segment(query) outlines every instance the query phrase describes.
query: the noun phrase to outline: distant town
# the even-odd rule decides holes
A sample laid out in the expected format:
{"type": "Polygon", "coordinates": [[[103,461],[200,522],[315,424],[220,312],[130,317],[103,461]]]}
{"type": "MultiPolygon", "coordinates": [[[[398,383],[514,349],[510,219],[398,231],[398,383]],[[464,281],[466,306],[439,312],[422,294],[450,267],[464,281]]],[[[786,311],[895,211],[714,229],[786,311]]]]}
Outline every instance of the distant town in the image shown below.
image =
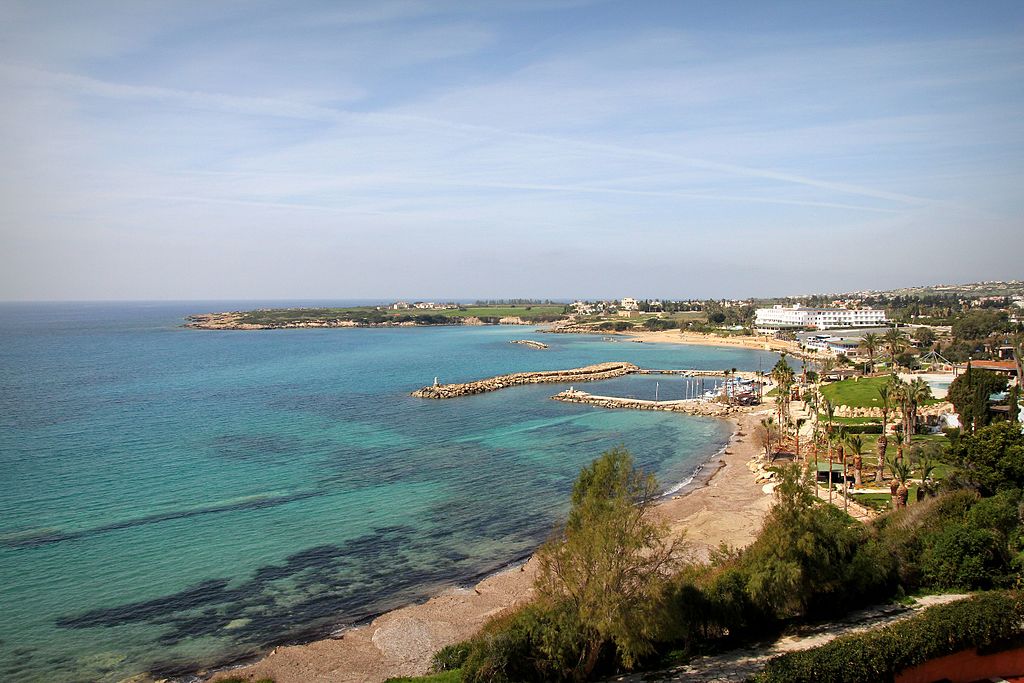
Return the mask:
{"type": "Polygon", "coordinates": [[[186,326],[201,329],[282,329],[312,327],[358,327],[442,325],[544,325],[544,332],[563,333],[630,334],[673,331],[678,334],[740,340],[757,338],[781,343],[796,352],[852,359],[866,354],[864,340],[883,335],[888,329],[899,328],[909,344],[901,352],[903,366],[913,368],[923,359],[941,359],[948,364],[977,360],[1008,360],[1008,335],[1024,330],[1024,281],[1014,280],[908,288],[898,290],[809,295],[771,299],[643,299],[630,296],[612,299],[562,301],[521,299],[479,301],[401,300],[375,306],[335,308],[289,308],[197,314],[189,317],[186,326]]]}

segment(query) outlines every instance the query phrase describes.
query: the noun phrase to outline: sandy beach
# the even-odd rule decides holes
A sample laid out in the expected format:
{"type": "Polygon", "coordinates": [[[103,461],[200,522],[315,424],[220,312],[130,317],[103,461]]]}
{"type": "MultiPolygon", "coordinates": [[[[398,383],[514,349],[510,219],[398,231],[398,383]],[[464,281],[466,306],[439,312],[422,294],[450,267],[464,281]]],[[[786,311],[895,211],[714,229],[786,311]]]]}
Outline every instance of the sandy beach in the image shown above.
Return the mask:
{"type": "Polygon", "coordinates": [[[653,343],[667,343],[752,349],[792,353],[800,352],[798,346],[794,343],[765,335],[747,336],[723,336],[682,331],[677,330],[625,332],[625,336],[636,342],[653,343]]]}
{"type": "MultiPolygon", "coordinates": [[[[213,675],[209,680],[237,677],[254,681],[268,676],[277,683],[350,682],[379,682],[393,676],[426,674],[433,654],[442,647],[471,637],[489,618],[532,598],[536,567],[534,558],[522,565],[487,577],[471,589],[451,589],[420,604],[411,605],[382,615],[368,624],[345,631],[339,636],[300,645],[278,647],[258,662],[213,675]]],[[[676,531],[684,531],[692,552],[699,557],[706,556],[708,550],[723,543],[740,548],[752,542],[772,502],[772,496],[765,494],[747,465],[759,452],[749,436],[767,408],[761,407],[757,412],[744,414],[735,419],[736,427],[727,447],[717,460],[708,463],[690,487],[661,501],[654,510],[676,531]]]]}

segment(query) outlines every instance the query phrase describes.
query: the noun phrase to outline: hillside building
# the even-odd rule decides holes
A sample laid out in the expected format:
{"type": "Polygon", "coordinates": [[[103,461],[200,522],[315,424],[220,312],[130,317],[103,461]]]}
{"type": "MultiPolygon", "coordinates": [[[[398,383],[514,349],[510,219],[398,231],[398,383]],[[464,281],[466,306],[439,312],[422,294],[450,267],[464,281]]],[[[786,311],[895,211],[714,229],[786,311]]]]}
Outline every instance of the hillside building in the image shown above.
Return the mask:
{"type": "Polygon", "coordinates": [[[815,329],[820,330],[853,327],[867,327],[879,325],[885,325],[888,321],[884,310],[867,307],[861,308],[810,308],[797,304],[790,306],[776,305],[770,308],[756,309],[754,325],[758,333],[771,333],[787,329],[815,329]]]}

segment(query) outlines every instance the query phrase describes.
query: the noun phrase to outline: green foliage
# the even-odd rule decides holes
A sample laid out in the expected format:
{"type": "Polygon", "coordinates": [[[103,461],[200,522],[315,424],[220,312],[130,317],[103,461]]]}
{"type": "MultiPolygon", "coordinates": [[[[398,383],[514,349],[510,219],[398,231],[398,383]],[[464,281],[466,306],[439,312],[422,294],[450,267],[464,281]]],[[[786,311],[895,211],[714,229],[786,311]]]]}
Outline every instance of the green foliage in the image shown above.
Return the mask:
{"type": "Polygon", "coordinates": [[[888,386],[889,377],[860,377],[840,381],[825,385],[821,389],[822,395],[834,405],[844,405],[858,407],[882,407],[882,402],[879,397],[879,390],[888,386]]]}
{"type": "Polygon", "coordinates": [[[964,489],[927,499],[877,520],[874,525],[878,530],[880,540],[895,563],[901,585],[908,591],[922,589],[980,589],[1011,584],[1014,579],[1013,555],[1018,547],[1020,517],[1018,513],[1019,491],[1007,491],[994,498],[981,498],[976,491],[964,489]]]}
{"type": "Polygon", "coordinates": [[[874,434],[882,434],[882,425],[878,423],[873,424],[869,423],[858,423],[846,424],[844,422],[844,430],[847,435],[874,434]]]}
{"type": "Polygon", "coordinates": [[[1001,547],[997,534],[991,530],[972,527],[966,524],[953,523],[946,526],[931,537],[922,554],[920,563],[923,585],[942,589],[965,590],[980,588],[990,588],[1000,569],[1005,567],[1008,559],[1002,556],[1001,547]]]}
{"type": "MultiPolygon", "coordinates": [[[[644,514],[657,490],[653,478],[636,470],[627,450],[609,450],[582,471],[573,491],[571,510],[564,528],[537,554],[542,566],[537,601],[491,622],[471,641],[444,649],[435,656],[434,670],[460,672],[464,681],[584,680],[592,675],[641,664],[658,650],[688,653],[703,651],[709,643],[723,644],[764,637],[794,618],[837,616],[848,609],[906,591],[948,589],[969,590],[1011,586],[1024,565],[1021,490],[1008,487],[1024,451],[1023,436],[1004,423],[964,436],[954,435],[951,450],[984,485],[948,490],[862,525],[814,496],[809,477],[796,466],[780,469],[775,504],[755,542],[743,550],[717,549],[708,563],[679,566],[664,528],[644,514]]],[[[884,680],[896,662],[903,666],[906,648],[920,648],[921,633],[929,633],[943,643],[965,643],[941,630],[962,619],[967,639],[1003,628],[1005,622],[993,622],[987,612],[993,604],[970,602],[963,618],[939,611],[904,641],[897,628],[882,641],[860,641],[769,667],[774,680],[884,680]]],[[[904,462],[916,461],[915,468],[895,467],[901,481],[917,475],[927,480],[935,448],[922,436],[904,462]]],[[[870,450],[870,436],[860,446],[870,450]]]]}
{"type": "Polygon", "coordinates": [[[451,670],[424,676],[412,677],[397,677],[386,679],[383,683],[460,683],[464,680],[460,670],[451,670]]]}
{"type": "Polygon", "coordinates": [[[498,683],[517,681],[553,681],[572,680],[574,671],[586,646],[586,637],[573,610],[566,605],[544,605],[534,603],[488,623],[480,634],[468,642],[468,654],[462,666],[462,679],[468,683],[498,683]]]}
{"type": "Polygon", "coordinates": [[[913,335],[914,338],[921,347],[930,347],[936,340],[936,334],[932,328],[923,326],[915,329],[913,335]]]}
{"type": "Polygon", "coordinates": [[[888,579],[884,564],[878,572],[856,558],[863,540],[864,528],[836,507],[821,504],[813,494],[813,485],[795,466],[784,469],[776,490],[777,503],[769,514],[758,538],[742,555],[740,565],[747,578],[746,589],[755,605],[780,619],[811,613],[826,613],[855,598],[847,589],[851,580],[860,585],[884,585],[888,579]],[[854,576],[853,571],[871,569],[870,576],[854,576]]]}
{"type": "Polygon", "coordinates": [[[648,511],[657,495],[658,487],[654,477],[635,468],[632,457],[625,448],[615,448],[604,453],[581,472],[573,489],[569,514],[564,528],[538,552],[540,568],[537,587],[541,599],[552,604],[567,605],[588,639],[586,655],[579,668],[584,675],[593,670],[605,645],[614,645],[618,657],[627,669],[651,651],[657,625],[655,616],[667,584],[666,575],[678,567],[678,544],[668,537],[668,526],[653,520],[648,511]]]}
{"type": "Polygon", "coordinates": [[[360,307],[336,308],[331,307],[264,309],[241,312],[238,323],[281,327],[291,324],[307,322],[349,321],[364,325],[372,325],[402,323],[414,323],[420,325],[452,325],[462,324],[462,318],[476,317],[496,324],[502,317],[518,317],[531,322],[549,322],[563,318],[564,306],[560,304],[542,304],[520,307],[513,305],[488,305],[440,309],[416,309],[396,310],[364,306],[360,307]]]}
{"type": "Polygon", "coordinates": [[[991,310],[973,310],[961,315],[952,325],[952,335],[957,340],[970,340],[983,339],[994,333],[1008,330],[1007,315],[1003,312],[991,310]]]}
{"type": "Polygon", "coordinates": [[[431,667],[432,671],[437,672],[449,671],[460,669],[464,664],[470,653],[470,646],[468,642],[461,642],[446,646],[434,654],[431,667]]]}
{"type": "Polygon", "coordinates": [[[947,398],[954,406],[965,428],[972,431],[986,425],[991,421],[989,397],[993,394],[1005,391],[1008,383],[1007,378],[991,371],[972,369],[969,363],[967,371],[955,378],[948,389],[947,398]]]}
{"type": "Polygon", "coordinates": [[[679,321],[655,317],[651,317],[644,321],[644,327],[649,330],[662,330],[675,329],[680,327],[679,321]]]}
{"type": "Polygon", "coordinates": [[[1023,634],[1024,607],[1019,594],[1011,592],[982,593],[961,601],[933,607],[907,621],[857,635],[844,636],[818,648],[785,654],[770,661],[764,671],[754,679],[759,683],[816,683],[823,681],[838,683],[871,683],[893,679],[902,670],[941,656],[972,648],[997,646],[1023,634]]]}
{"type": "Polygon", "coordinates": [[[952,484],[975,488],[987,497],[1003,489],[1024,489],[1024,434],[1020,433],[1020,424],[1005,422],[995,423],[980,429],[973,434],[962,434],[951,442],[948,455],[957,466],[956,472],[950,478],[952,484]]]}

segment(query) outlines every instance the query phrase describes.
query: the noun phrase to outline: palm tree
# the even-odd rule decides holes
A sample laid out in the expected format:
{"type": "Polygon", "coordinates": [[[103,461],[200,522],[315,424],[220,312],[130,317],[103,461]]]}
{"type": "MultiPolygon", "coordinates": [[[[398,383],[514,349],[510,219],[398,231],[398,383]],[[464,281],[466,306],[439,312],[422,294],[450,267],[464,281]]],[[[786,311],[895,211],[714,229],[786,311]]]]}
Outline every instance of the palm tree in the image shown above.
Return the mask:
{"type": "Polygon", "coordinates": [[[764,449],[766,459],[770,465],[772,461],[772,448],[775,443],[778,432],[776,428],[772,417],[761,419],[760,424],[755,433],[755,438],[760,446],[764,449]]]}
{"type": "Polygon", "coordinates": [[[878,438],[876,444],[877,464],[875,481],[879,482],[883,481],[885,462],[885,458],[888,441],[886,433],[888,417],[891,407],[889,391],[887,386],[883,386],[878,389],[879,396],[882,403],[882,431],[878,438]]]}
{"type": "Polygon", "coordinates": [[[908,464],[901,461],[893,463],[890,468],[894,480],[890,490],[894,490],[893,500],[895,508],[899,509],[907,506],[909,492],[908,481],[910,480],[911,470],[908,464]],[[895,489],[891,488],[895,485],[895,489]]]}
{"type": "Polygon", "coordinates": [[[873,372],[874,368],[874,359],[881,342],[881,340],[879,336],[873,333],[867,333],[863,337],[859,346],[867,353],[869,360],[869,372],[873,372]]]}
{"type": "Polygon", "coordinates": [[[825,375],[831,372],[835,367],[835,358],[827,357],[818,362],[819,367],[820,379],[823,379],[825,375]]]}
{"type": "Polygon", "coordinates": [[[896,357],[906,348],[907,344],[905,336],[896,327],[892,327],[882,336],[882,341],[890,357],[892,370],[896,368],[896,357]]]}
{"type": "Polygon", "coordinates": [[[777,401],[779,420],[780,426],[784,427],[788,422],[791,389],[795,378],[795,374],[792,368],[786,361],[786,355],[782,354],[770,373],[771,377],[777,386],[777,392],[778,396],[777,401]]]}
{"type": "Polygon", "coordinates": [[[846,432],[844,427],[840,427],[835,437],[838,453],[839,460],[842,466],[842,479],[844,502],[844,511],[848,509],[848,505],[849,495],[847,487],[847,481],[848,471],[845,450],[843,445],[846,439],[846,432]]]}
{"type": "Polygon", "coordinates": [[[936,467],[932,462],[929,455],[926,453],[921,458],[919,462],[921,484],[920,485],[917,492],[917,501],[920,502],[926,496],[932,497],[937,495],[937,486],[932,476],[936,467]]]}
{"type": "Polygon", "coordinates": [[[853,453],[854,479],[854,485],[859,489],[862,485],[862,470],[863,462],[862,458],[863,444],[863,437],[857,433],[848,437],[847,442],[853,453]]]}
{"type": "Polygon", "coordinates": [[[908,439],[907,434],[909,433],[908,426],[910,419],[910,398],[909,385],[905,383],[894,373],[890,377],[888,386],[889,390],[890,400],[894,407],[898,406],[900,410],[902,429],[902,437],[897,443],[906,443],[908,439]]]}
{"type": "Polygon", "coordinates": [[[827,437],[831,438],[834,415],[834,406],[827,398],[823,398],[821,402],[822,407],[824,410],[826,418],[826,433],[827,437]]]}
{"type": "Polygon", "coordinates": [[[922,378],[918,377],[913,380],[906,389],[907,398],[909,406],[908,423],[908,427],[904,436],[906,443],[910,443],[912,435],[916,433],[917,419],[918,408],[932,396],[931,387],[922,378]]]}

